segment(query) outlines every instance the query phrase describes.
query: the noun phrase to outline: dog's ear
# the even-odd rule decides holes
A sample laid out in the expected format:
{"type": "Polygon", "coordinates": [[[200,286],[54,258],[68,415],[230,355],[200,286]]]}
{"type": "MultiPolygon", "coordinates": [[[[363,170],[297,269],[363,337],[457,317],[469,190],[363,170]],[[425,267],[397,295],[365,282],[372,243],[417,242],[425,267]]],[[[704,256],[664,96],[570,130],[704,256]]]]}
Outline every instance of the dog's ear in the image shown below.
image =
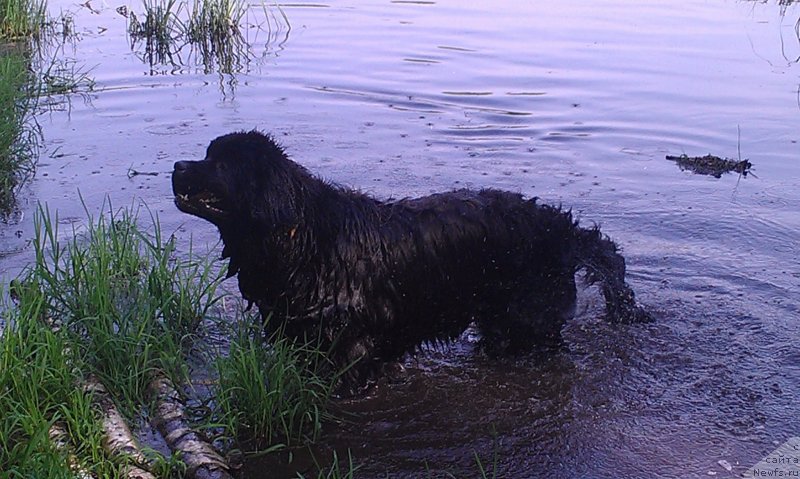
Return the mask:
{"type": "Polygon", "coordinates": [[[300,223],[304,208],[315,203],[314,199],[309,191],[309,187],[314,185],[318,182],[312,179],[305,169],[289,160],[284,156],[273,158],[259,163],[259,171],[251,176],[252,183],[245,194],[250,197],[243,199],[246,203],[240,206],[245,210],[249,209],[251,217],[254,223],[265,229],[262,233],[273,233],[277,231],[285,231],[300,223]]]}
{"type": "Polygon", "coordinates": [[[287,179],[282,178],[273,180],[270,185],[257,192],[259,198],[250,203],[251,215],[256,224],[265,229],[264,233],[271,233],[284,230],[297,223],[300,215],[297,199],[292,188],[287,188],[287,179]]]}
{"type": "Polygon", "coordinates": [[[243,232],[248,236],[270,236],[288,231],[300,223],[306,209],[315,207],[317,195],[313,194],[319,183],[305,168],[289,159],[283,149],[270,137],[250,132],[241,142],[237,143],[235,152],[231,155],[237,158],[236,184],[232,192],[236,199],[236,208],[241,214],[247,216],[241,222],[259,230],[243,232]]]}
{"type": "Polygon", "coordinates": [[[221,254],[222,259],[230,258],[226,274],[225,279],[227,279],[237,274],[240,269],[238,255],[233,254],[233,247],[227,244],[226,243],[221,254]]]}

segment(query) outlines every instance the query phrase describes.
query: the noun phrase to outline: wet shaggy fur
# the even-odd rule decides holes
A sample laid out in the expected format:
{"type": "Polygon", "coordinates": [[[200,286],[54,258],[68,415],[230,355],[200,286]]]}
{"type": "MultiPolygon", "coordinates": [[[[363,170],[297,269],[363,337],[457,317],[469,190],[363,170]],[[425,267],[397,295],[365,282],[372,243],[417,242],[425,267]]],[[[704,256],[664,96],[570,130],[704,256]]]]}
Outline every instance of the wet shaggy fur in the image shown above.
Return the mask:
{"type": "Polygon", "coordinates": [[[336,366],[353,365],[345,380],[351,386],[361,386],[378,372],[382,364],[398,360],[424,343],[456,339],[473,321],[480,330],[483,347],[491,354],[525,351],[539,344],[557,342],[563,322],[573,314],[576,292],[575,273],[583,269],[588,283],[599,283],[611,322],[647,320],[647,314],[635,303],[633,291],[625,284],[625,262],[614,243],[595,228],[581,228],[568,212],[510,192],[492,189],[451,191],[419,198],[381,201],[362,193],[321,180],[290,159],[272,138],[256,131],[227,134],[212,141],[203,160],[176,162],[172,178],[177,208],[216,224],[224,241],[223,257],[230,258],[228,276],[237,275],[242,296],[294,338],[321,338],[336,366]]]}

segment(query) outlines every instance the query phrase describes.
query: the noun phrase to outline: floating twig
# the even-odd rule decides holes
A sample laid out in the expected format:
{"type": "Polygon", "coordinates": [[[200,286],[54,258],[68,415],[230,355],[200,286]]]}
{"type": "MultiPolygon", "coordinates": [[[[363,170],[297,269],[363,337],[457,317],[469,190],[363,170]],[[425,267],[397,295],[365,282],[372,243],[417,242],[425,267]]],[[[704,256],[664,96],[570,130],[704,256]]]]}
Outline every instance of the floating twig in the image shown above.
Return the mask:
{"type": "Polygon", "coordinates": [[[136,176],[158,176],[160,172],[155,172],[139,171],[132,168],[128,168],[127,174],[128,178],[132,178],[136,176]]]}

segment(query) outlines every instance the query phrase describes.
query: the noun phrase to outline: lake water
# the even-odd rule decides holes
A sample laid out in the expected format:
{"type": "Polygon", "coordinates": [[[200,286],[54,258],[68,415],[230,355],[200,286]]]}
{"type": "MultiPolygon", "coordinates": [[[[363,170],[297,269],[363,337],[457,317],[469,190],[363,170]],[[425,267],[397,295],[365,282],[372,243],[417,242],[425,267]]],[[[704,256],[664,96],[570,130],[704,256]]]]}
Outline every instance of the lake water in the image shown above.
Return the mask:
{"type": "MultiPolygon", "coordinates": [[[[141,44],[131,49],[118,3],[93,0],[82,6],[66,1],[50,5],[73,13],[76,33],[63,55],[90,69],[97,89],[39,117],[46,143],[36,176],[23,192],[20,212],[0,228],[0,273],[10,279],[31,259],[32,213],[38,200],[58,210],[62,224],[79,223],[86,217],[77,191],[94,214],[108,196],[116,207],[142,201],[159,214],[165,230],[213,246],[217,237],[212,225],[178,213],[172,203],[169,175],[175,160],[201,158],[210,139],[233,130],[258,128],[275,133],[295,159],[323,177],[385,198],[411,196],[462,187],[501,187],[570,207],[587,225],[596,222],[625,249],[632,287],[658,320],[648,325],[613,326],[600,321],[597,292],[583,294],[578,315],[565,329],[568,349],[547,359],[493,362],[472,354],[472,337],[409,362],[409,381],[380,389],[371,396],[338,404],[348,421],[328,428],[317,451],[327,454],[333,449],[363,465],[358,477],[477,477],[476,454],[487,467],[496,459],[499,478],[736,477],[792,436],[800,436],[800,331],[800,144],[800,44],[797,29],[800,7],[769,2],[701,0],[487,2],[351,0],[251,8],[246,34],[251,46],[229,74],[205,67],[186,46],[172,65],[144,63],[141,44]],[[753,175],[704,176],[681,170],[664,156],[682,154],[750,158],[753,175]],[[128,177],[129,169],[151,174],[128,177]]],[[[274,458],[245,465],[244,477],[291,477],[274,458]]]]}

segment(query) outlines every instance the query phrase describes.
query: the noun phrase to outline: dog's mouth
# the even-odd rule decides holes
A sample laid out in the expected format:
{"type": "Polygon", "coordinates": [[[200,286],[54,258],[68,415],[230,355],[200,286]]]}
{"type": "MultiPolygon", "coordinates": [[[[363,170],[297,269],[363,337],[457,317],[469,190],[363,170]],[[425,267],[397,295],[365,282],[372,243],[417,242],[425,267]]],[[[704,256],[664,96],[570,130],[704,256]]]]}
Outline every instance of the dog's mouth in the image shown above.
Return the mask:
{"type": "Polygon", "coordinates": [[[193,194],[185,193],[176,193],[175,199],[175,203],[178,209],[186,213],[192,214],[211,221],[223,220],[229,216],[229,211],[225,201],[210,191],[204,191],[193,194]]]}

